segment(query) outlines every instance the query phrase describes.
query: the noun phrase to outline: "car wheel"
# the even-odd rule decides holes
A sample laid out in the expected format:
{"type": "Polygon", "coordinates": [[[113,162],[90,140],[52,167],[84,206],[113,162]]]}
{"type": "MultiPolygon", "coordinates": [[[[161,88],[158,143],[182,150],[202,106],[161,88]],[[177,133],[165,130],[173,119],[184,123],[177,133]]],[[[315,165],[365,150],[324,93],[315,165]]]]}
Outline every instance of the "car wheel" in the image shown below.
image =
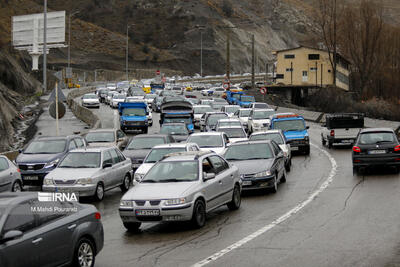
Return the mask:
{"type": "Polygon", "coordinates": [[[124,192],[125,192],[129,190],[130,184],[131,183],[130,176],[127,174],[126,174],[123,180],[123,182],[120,187],[123,193],[124,192]]]}
{"type": "Polygon", "coordinates": [[[22,190],[22,186],[21,182],[17,180],[17,181],[14,182],[11,189],[12,192],[21,192],[22,190]]]}
{"type": "Polygon", "coordinates": [[[94,196],[95,200],[99,201],[103,200],[104,196],[104,188],[103,184],[99,183],[96,188],[95,194],[94,196]]]}
{"type": "Polygon", "coordinates": [[[327,145],[326,144],[326,141],[321,135],[322,145],[323,146],[327,145]]]}
{"type": "Polygon", "coordinates": [[[80,267],[93,267],[95,263],[95,250],[92,241],[86,238],[81,238],[78,243],[78,245],[75,250],[74,257],[74,262],[73,266],[80,267]]]}
{"type": "Polygon", "coordinates": [[[206,217],[206,213],[204,201],[201,200],[197,200],[194,205],[193,213],[191,221],[194,227],[199,228],[203,227],[205,225],[206,217]]]}
{"type": "Polygon", "coordinates": [[[240,187],[237,185],[236,184],[233,190],[232,201],[227,204],[228,208],[231,210],[235,210],[239,209],[239,208],[241,204],[241,196],[240,187]]]}
{"type": "Polygon", "coordinates": [[[305,151],[305,155],[309,155],[310,153],[310,147],[308,146],[305,151]]]}
{"type": "Polygon", "coordinates": [[[272,188],[271,187],[271,192],[273,193],[277,193],[278,189],[278,185],[277,176],[275,173],[274,178],[274,184],[272,188]]]}
{"type": "Polygon", "coordinates": [[[141,225],[141,223],[139,222],[125,222],[123,223],[124,227],[128,230],[126,231],[133,232],[137,232],[139,229],[141,225]]]}
{"type": "Polygon", "coordinates": [[[143,133],[146,134],[148,133],[148,128],[144,128],[146,129],[143,129],[143,133]]]}
{"type": "Polygon", "coordinates": [[[333,143],[330,141],[328,141],[328,147],[330,150],[333,146],[333,143]]]}

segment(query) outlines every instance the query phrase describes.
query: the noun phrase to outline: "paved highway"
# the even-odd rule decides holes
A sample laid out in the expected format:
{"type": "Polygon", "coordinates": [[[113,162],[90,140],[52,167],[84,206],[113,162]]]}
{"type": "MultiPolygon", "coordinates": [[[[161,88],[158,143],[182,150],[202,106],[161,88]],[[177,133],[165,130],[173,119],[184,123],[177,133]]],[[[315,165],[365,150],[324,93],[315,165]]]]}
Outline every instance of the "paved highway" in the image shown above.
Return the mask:
{"type": "MultiPolygon", "coordinates": [[[[125,231],[118,214],[119,201],[122,195],[119,189],[107,192],[104,200],[100,203],[94,203],[101,212],[105,231],[105,246],[96,259],[96,266],[237,266],[392,266],[400,263],[398,259],[400,234],[398,204],[400,197],[400,177],[389,170],[377,170],[364,176],[352,176],[351,155],[349,147],[328,150],[320,145],[320,125],[310,123],[311,156],[294,156],[293,167],[287,178],[287,183],[280,186],[277,194],[247,193],[243,197],[241,209],[233,213],[224,207],[216,210],[208,216],[206,227],[195,231],[187,224],[182,223],[143,224],[140,233],[129,233],[125,231]]],[[[117,113],[103,104],[97,112],[104,128],[113,127],[118,117],[117,113]]],[[[149,133],[159,132],[159,114],[153,114],[154,126],[150,128],[149,133]]]]}

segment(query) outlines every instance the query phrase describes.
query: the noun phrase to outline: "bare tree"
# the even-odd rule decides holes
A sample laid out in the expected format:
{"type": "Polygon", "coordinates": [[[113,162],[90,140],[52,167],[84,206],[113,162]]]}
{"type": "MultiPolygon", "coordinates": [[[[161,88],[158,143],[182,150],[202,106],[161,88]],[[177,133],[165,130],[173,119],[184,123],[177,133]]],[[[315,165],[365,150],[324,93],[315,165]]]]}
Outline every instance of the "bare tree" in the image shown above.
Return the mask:
{"type": "Polygon", "coordinates": [[[357,76],[359,93],[362,95],[369,82],[373,79],[373,75],[377,72],[381,60],[380,55],[382,43],[381,41],[383,25],[382,12],[382,6],[371,0],[361,0],[361,3],[359,7],[348,6],[343,15],[343,22],[341,30],[342,37],[341,42],[341,47],[350,58],[352,62],[352,66],[357,76]]]}

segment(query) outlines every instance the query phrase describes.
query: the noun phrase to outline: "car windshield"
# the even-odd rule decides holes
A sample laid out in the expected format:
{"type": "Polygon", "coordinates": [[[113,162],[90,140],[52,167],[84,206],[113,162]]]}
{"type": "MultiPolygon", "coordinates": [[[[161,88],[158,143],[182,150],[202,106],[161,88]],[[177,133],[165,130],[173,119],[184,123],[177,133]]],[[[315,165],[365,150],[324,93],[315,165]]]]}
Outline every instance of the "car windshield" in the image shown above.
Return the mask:
{"type": "Polygon", "coordinates": [[[203,148],[212,147],[222,147],[223,145],[222,139],[220,135],[199,135],[195,136],[189,136],[187,143],[196,143],[199,147],[203,148]]]}
{"type": "Polygon", "coordinates": [[[116,95],[112,98],[117,99],[125,99],[126,98],[125,95],[116,95]]]}
{"type": "Polygon", "coordinates": [[[158,95],[152,94],[147,94],[146,96],[145,94],[145,99],[153,99],[158,95]]]}
{"type": "Polygon", "coordinates": [[[183,123],[188,124],[192,123],[192,121],[190,117],[185,118],[179,117],[178,118],[172,117],[168,117],[164,118],[164,123],[183,123]]]}
{"type": "Polygon", "coordinates": [[[268,159],[273,158],[273,154],[269,145],[270,144],[262,143],[260,144],[249,144],[235,145],[228,147],[227,151],[226,151],[224,156],[226,160],[249,160],[264,159],[268,159]]]}
{"type": "Polygon", "coordinates": [[[185,151],[185,148],[183,147],[179,147],[181,148],[153,148],[145,160],[144,163],[153,163],[157,162],[162,159],[165,155],[172,153],[185,151]]]}
{"type": "Polygon", "coordinates": [[[146,116],[146,110],[142,108],[124,108],[122,112],[122,116],[146,116]]]}
{"type": "Polygon", "coordinates": [[[242,128],[225,128],[217,130],[220,132],[225,132],[229,138],[245,138],[247,137],[246,134],[242,128]]]}
{"type": "Polygon", "coordinates": [[[188,131],[185,124],[177,125],[166,125],[164,124],[161,128],[160,133],[164,134],[179,135],[188,135],[188,131]]]}
{"type": "Polygon", "coordinates": [[[202,107],[194,107],[194,114],[203,114],[207,112],[213,112],[213,109],[209,106],[206,106],[202,107]]]}
{"type": "Polygon", "coordinates": [[[241,125],[240,121],[219,121],[218,123],[218,127],[222,127],[237,126],[241,126],[241,125]]]}
{"type": "Polygon", "coordinates": [[[254,96],[243,96],[239,99],[242,101],[247,102],[255,102],[255,100],[254,96]]]}
{"type": "Polygon", "coordinates": [[[207,125],[211,125],[215,126],[217,124],[218,120],[223,119],[229,117],[225,114],[216,114],[214,115],[210,115],[207,120],[207,125]]]}
{"type": "Polygon", "coordinates": [[[67,154],[65,158],[59,163],[58,167],[61,168],[99,168],[100,166],[101,153],[99,152],[73,152],[75,153],[71,153],[67,154]]]}
{"type": "Polygon", "coordinates": [[[285,120],[281,121],[275,121],[273,124],[273,129],[280,129],[285,132],[286,131],[304,131],[306,128],[303,120],[285,120]]]}
{"type": "Polygon", "coordinates": [[[371,132],[367,133],[363,133],[360,135],[359,144],[367,145],[370,144],[389,143],[391,143],[395,142],[396,138],[394,134],[390,132],[371,132]]]}
{"type": "Polygon", "coordinates": [[[240,107],[236,106],[228,106],[226,107],[225,108],[225,112],[231,113],[235,113],[240,107]]]}
{"type": "Polygon", "coordinates": [[[275,113],[274,111],[254,111],[253,115],[253,119],[269,119],[269,117],[275,113]]]}
{"type": "Polygon", "coordinates": [[[251,110],[241,110],[239,114],[240,117],[249,117],[251,110]]]}
{"type": "Polygon", "coordinates": [[[128,145],[126,149],[131,150],[146,149],[150,149],[155,146],[157,145],[164,144],[166,143],[164,138],[162,137],[137,137],[139,138],[134,138],[128,145]]]}
{"type": "Polygon", "coordinates": [[[203,105],[210,105],[215,101],[209,100],[202,100],[201,103],[203,105]]]}
{"type": "Polygon", "coordinates": [[[85,95],[84,94],[83,99],[97,99],[98,98],[97,95],[92,94],[90,95],[85,95]]]}
{"type": "Polygon", "coordinates": [[[37,140],[39,141],[34,141],[28,145],[28,146],[24,151],[25,154],[55,154],[60,153],[64,151],[66,147],[66,141],[64,140],[45,140],[47,141],[37,140]]]}
{"type": "Polygon", "coordinates": [[[273,140],[278,144],[284,144],[284,141],[281,135],[282,134],[276,133],[268,133],[266,134],[258,134],[250,136],[249,140],[251,141],[256,140],[273,140]]]}
{"type": "Polygon", "coordinates": [[[88,143],[103,142],[113,142],[115,141],[115,137],[114,132],[90,132],[85,136],[86,140],[88,143]]]}
{"type": "Polygon", "coordinates": [[[240,94],[236,94],[232,96],[234,97],[232,98],[239,99],[241,95],[240,94]]]}
{"type": "Polygon", "coordinates": [[[269,108],[268,104],[264,103],[255,103],[253,107],[258,109],[262,109],[269,108]]]}
{"type": "Polygon", "coordinates": [[[180,182],[189,182],[198,180],[198,161],[177,161],[175,162],[159,162],[153,167],[150,170],[143,179],[141,183],[157,183],[180,182]]]}

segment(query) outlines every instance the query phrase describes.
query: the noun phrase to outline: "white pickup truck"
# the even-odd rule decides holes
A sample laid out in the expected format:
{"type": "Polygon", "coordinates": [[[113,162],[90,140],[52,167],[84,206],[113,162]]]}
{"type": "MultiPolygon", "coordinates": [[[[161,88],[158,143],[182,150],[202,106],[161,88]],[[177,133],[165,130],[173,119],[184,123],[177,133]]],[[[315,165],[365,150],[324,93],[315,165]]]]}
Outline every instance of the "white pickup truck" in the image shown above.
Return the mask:
{"type": "Polygon", "coordinates": [[[334,144],[346,144],[350,145],[354,143],[360,130],[364,127],[364,115],[357,113],[337,113],[335,114],[330,114],[326,115],[325,123],[322,124],[322,128],[321,135],[322,145],[326,145],[330,148],[332,148],[334,144]]]}

